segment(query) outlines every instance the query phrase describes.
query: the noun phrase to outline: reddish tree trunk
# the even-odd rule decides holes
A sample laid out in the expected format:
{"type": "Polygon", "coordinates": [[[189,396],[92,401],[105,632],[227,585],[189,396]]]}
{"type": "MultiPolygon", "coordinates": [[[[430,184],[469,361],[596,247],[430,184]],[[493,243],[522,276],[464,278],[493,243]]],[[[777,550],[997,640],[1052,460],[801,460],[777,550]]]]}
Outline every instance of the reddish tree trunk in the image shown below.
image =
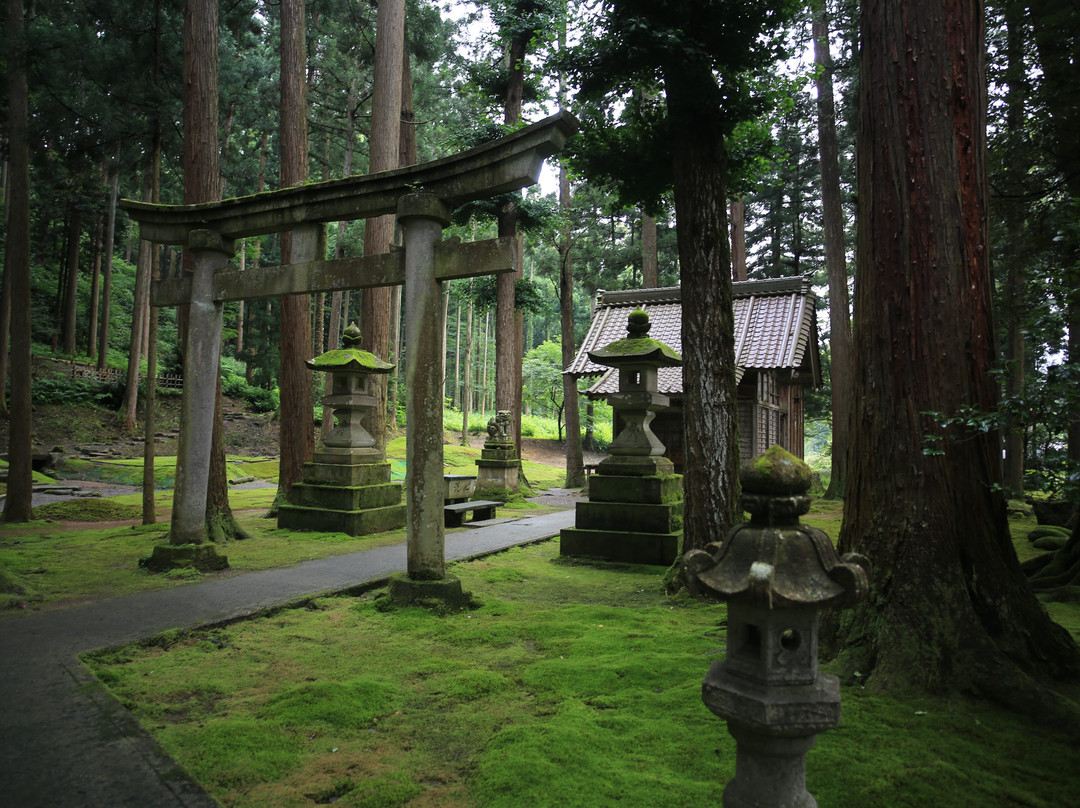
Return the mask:
{"type": "Polygon", "coordinates": [[[1080,654],[1065,630],[1051,622],[1024,580],[1010,539],[1001,482],[1000,439],[998,434],[942,429],[937,414],[954,415],[967,406],[990,412],[996,404],[996,390],[989,372],[995,359],[986,237],[985,99],[981,4],[975,0],[938,5],[902,0],[898,3],[869,2],[862,7],[858,198],[858,257],[855,314],[855,407],[841,551],[866,554],[874,568],[870,599],[823,629],[824,647],[839,657],[841,668],[875,689],[966,690],[1047,716],[1061,710],[1058,700],[1032,682],[1032,675],[1075,676],[1080,672],[1080,654]]]}
{"type": "Polygon", "coordinates": [[[32,519],[32,457],[31,352],[30,209],[27,54],[24,36],[24,9],[22,0],[7,0],[7,73],[9,148],[9,187],[4,268],[5,276],[10,276],[12,305],[11,324],[11,388],[8,480],[2,518],[8,522],[24,522],[32,519]]]}
{"type": "MultiPolygon", "coordinates": [[[[568,374],[563,374],[563,401],[566,424],[566,474],[565,487],[578,488],[584,486],[585,482],[579,399],[576,379],[568,374]]],[[[560,289],[561,355],[563,368],[569,367],[572,363],[576,352],[573,301],[573,262],[571,229],[568,222],[564,227],[559,244],[560,264],[560,289]]],[[[571,203],[570,182],[565,166],[560,169],[560,186],[559,195],[560,207],[567,212],[571,203]]],[[[653,221],[653,233],[655,238],[655,221],[653,221]]]]}
{"type": "MultiPolygon", "coordinates": [[[[311,358],[310,299],[308,295],[293,295],[280,298],[280,362],[280,462],[278,500],[286,499],[293,485],[302,479],[303,464],[313,456],[315,444],[312,424],[314,407],[311,372],[304,363],[311,358]]],[[[282,0],[280,7],[281,19],[281,94],[280,113],[281,147],[280,182],[283,188],[303,183],[308,177],[306,109],[306,24],[304,0],[282,0]]],[[[294,233],[282,233],[282,264],[289,264],[293,259],[294,233]]]]}
{"type": "MultiPolygon", "coordinates": [[[[372,128],[369,157],[369,173],[397,168],[400,159],[401,101],[405,5],[404,0],[383,0],[378,6],[372,110],[372,128]]],[[[388,286],[364,290],[361,302],[361,327],[365,348],[385,361],[390,350],[392,291],[388,286]]],[[[364,255],[387,253],[393,240],[395,217],[391,215],[368,218],[365,223],[364,255]]],[[[377,383],[380,417],[373,420],[371,431],[379,445],[384,445],[387,428],[387,379],[381,375],[377,383]]]]}
{"type": "Polygon", "coordinates": [[[685,520],[683,551],[699,548],[724,536],[737,519],[739,452],[736,399],[733,298],[727,217],[726,157],[723,120],[719,111],[704,112],[700,100],[715,94],[715,80],[706,66],[695,72],[669,71],[665,76],[668,113],[672,123],[673,178],[682,289],[693,291],[683,296],[682,307],[685,520]]]}
{"type": "Polygon", "coordinates": [[[63,353],[73,357],[76,349],[76,329],[78,282],[82,228],[82,211],[77,205],[72,208],[68,234],[67,269],[62,328],[63,353]]]}
{"type": "Polygon", "coordinates": [[[826,262],[829,286],[832,416],[832,445],[830,482],[825,498],[842,497],[846,480],[852,399],[852,345],[845,245],[832,74],[832,61],[828,37],[829,33],[824,0],[816,0],[813,21],[814,50],[817,69],[817,108],[826,262]]]}
{"type": "Polygon", "coordinates": [[[658,268],[657,227],[656,218],[642,211],[641,220],[642,266],[642,288],[656,288],[659,284],[658,268]]]}
{"type": "MultiPolygon", "coordinates": [[[[496,287],[496,375],[495,410],[510,410],[512,436],[520,458],[522,331],[515,307],[515,290],[516,280],[523,277],[522,251],[518,251],[518,265],[513,273],[504,273],[497,276],[496,287]]],[[[517,124],[521,118],[524,83],[524,69],[528,40],[525,35],[520,34],[512,38],[507,56],[509,77],[504,106],[504,123],[510,125],[517,124]]],[[[498,237],[515,237],[517,232],[518,207],[508,198],[500,207],[497,218],[498,237]]]]}

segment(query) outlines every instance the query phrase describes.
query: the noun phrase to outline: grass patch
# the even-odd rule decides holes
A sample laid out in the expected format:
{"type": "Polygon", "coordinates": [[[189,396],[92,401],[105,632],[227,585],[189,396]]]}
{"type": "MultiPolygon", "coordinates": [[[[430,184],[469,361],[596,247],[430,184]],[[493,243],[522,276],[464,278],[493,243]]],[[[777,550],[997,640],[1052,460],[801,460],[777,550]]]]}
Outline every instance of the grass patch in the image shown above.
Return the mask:
{"type": "MultiPolygon", "coordinates": [[[[305,806],[335,799],[334,805],[517,808],[521,806],[719,805],[724,784],[734,775],[734,743],[719,720],[701,704],[700,681],[724,649],[724,607],[663,594],[660,568],[587,564],[561,559],[554,541],[451,567],[484,605],[469,612],[438,617],[416,608],[380,614],[369,596],[331,599],[220,629],[90,655],[89,664],[161,742],[225,806],[305,806]]],[[[1080,790],[1080,769],[1062,764],[1076,754],[1064,737],[981,702],[923,697],[890,697],[847,688],[842,726],[822,736],[808,760],[808,787],[823,805],[857,808],[868,806],[1061,806],[1080,790]]],[[[1054,604],[1077,613],[1077,604],[1054,604]]]]}
{"type": "Polygon", "coordinates": [[[55,502],[34,508],[35,518],[53,521],[65,520],[70,521],[93,522],[122,521],[142,518],[141,506],[117,502],[115,498],[79,498],[55,502]]]}

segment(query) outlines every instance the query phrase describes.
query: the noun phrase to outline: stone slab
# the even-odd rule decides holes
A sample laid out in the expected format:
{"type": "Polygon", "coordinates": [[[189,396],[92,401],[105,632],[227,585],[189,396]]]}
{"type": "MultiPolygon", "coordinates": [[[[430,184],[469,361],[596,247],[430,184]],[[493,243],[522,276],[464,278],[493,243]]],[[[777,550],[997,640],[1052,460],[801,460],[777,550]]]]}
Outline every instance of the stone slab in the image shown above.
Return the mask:
{"type": "Polygon", "coordinates": [[[563,529],[560,535],[560,551],[562,555],[591,558],[607,561],[664,566],[670,566],[680,553],[682,531],[665,534],[591,530],[576,528],[563,529]]]}
{"type": "Polygon", "coordinates": [[[391,468],[389,463],[380,463],[349,465],[316,462],[305,464],[303,470],[304,483],[343,486],[363,486],[389,483],[391,478],[391,468]]]}
{"type": "Polygon", "coordinates": [[[596,474],[590,475],[588,496],[591,502],[630,502],[648,504],[669,504],[682,499],[682,477],[678,475],[659,475],[638,477],[616,476],[596,474]]]}
{"type": "Polygon", "coordinates": [[[284,504],[279,507],[278,516],[278,527],[291,530],[305,531],[340,532],[352,536],[363,536],[403,528],[406,520],[406,508],[404,504],[362,510],[340,511],[289,504],[284,504]]]}
{"type": "Polygon", "coordinates": [[[398,505],[402,500],[402,485],[397,483],[357,486],[334,486],[299,483],[293,486],[289,498],[292,504],[341,511],[363,510],[398,505]]]}
{"type": "Polygon", "coordinates": [[[667,505],[647,504],[631,502],[605,502],[587,501],[578,503],[576,507],[576,527],[590,530],[617,531],[623,530],[644,533],[666,534],[681,530],[683,523],[683,502],[667,505]]]}

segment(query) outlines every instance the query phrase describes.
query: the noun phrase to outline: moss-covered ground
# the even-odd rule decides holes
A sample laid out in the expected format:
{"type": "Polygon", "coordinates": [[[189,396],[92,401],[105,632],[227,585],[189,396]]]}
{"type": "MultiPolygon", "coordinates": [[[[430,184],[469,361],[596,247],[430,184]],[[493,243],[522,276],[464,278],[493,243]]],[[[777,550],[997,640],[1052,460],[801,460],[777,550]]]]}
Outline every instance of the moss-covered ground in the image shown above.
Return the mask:
{"type": "MultiPolygon", "coordinates": [[[[734,745],[722,722],[701,705],[700,686],[710,664],[724,653],[725,607],[663,594],[660,568],[574,563],[560,558],[554,541],[452,566],[452,570],[483,604],[469,612],[437,617],[416,608],[380,613],[372,595],[324,599],[264,617],[191,634],[176,634],[90,657],[91,667],[167,749],[224,806],[439,806],[508,808],[558,806],[719,806],[723,786],[734,774],[734,745]]],[[[847,687],[842,726],[821,736],[808,761],[808,786],[821,805],[836,808],[957,806],[1037,806],[1048,808],[1074,804],[1080,785],[1075,746],[1026,718],[969,700],[889,696],[847,687]]],[[[1080,607],[1068,604],[1073,628],[1080,607]]]]}

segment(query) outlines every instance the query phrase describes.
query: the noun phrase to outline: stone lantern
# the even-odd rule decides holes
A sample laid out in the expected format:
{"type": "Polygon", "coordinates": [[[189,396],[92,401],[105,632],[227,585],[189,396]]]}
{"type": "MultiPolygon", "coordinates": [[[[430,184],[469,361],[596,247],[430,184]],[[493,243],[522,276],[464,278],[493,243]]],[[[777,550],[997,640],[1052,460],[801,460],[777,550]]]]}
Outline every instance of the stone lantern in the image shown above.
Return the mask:
{"type": "Polygon", "coordinates": [[[331,393],[323,398],[324,407],[333,407],[336,425],[323,439],[311,462],[304,465],[302,482],[294,484],[286,502],[279,506],[278,527],[306,530],[337,531],[355,536],[401,528],[405,523],[405,507],[401,500],[401,485],[390,482],[390,465],[386,462],[385,451],[363,425],[364,420],[377,416],[376,376],[391,372],[394,366],[360,348],[361,331],[352,323],[342,335],[342,348],[329,351],[305,363],[310,369],[332,373],[331,393]]]}
{"type": "Polygon", "coordinates": [[[811,473],[805,463],[775,445],[742,468],[743,509],[751,514],[751,521],[735,526],[724,540],[685,554],[682,564],[684,578],[692,592],[728,603],[726,659],[714,663],[703,683],[703,701],[712,712],[725,719],[737,745],[735,777],[724,790],[724,808],[813,808],[817,803],[805,788],[805,754],[815,743],[817,734],[839,724],[841,703],[837,677],[817,672],[818,618],[825,607],[849,607],[867,596],[869,583],[869,560],[854,553],[838,557],[828,537],[821,530],[801,525],[798,518],[809,510],[811,473]]]}
{"type": "Polygon", "coordinates": [[[655,474],[660,472],[673,473],[674,468],[669,459],[661,457],[666,449],[650,428],[656,412],[670,406],[670,399],[658,392],[658,368],[682,365],[681,357],[665,343],[648,337],[651,326],[647,312],[637,309],[628,316],[628,336],[588,354],[595,364],[616,368],[619,375],[618,392],[608,397],[609,403],[623,421],[623,427],[608,448],[610,456],[600,463],[600,470],[607,469],[618,474],[655,474]]]}
{"type": "Polygon", "coordinates": [[[665,343],[648,337],[649,319],[647,312],[638,309],[629,315],[627,336],[589,354],[593,361],[619,370],[619,392],[610,395],[608,400],[622,421],[622,428],[609,446],[610,455],[601,462],[588,484],[589,501],[576,503],[575,527],[561,531],[560,551],[563,555],[599,558],[604,560],[668,566],[677,558],[682,535],[683,503],[680,476],[675,474],[673,462],[662,455],[666,449],[649,427],[657,412],[669,406],[671,400],[658,392],[658,368],[682,365],[680,356],[665,343]]]}
{"type": "Polygon", "coordinates": [[[382,462],[385,458],[385,447],[378,447],[375,440],[363,425],[363,420],[373,414],[377,405],[377,398],[374,384],[376,376],[390,373],[394,366],[381,360],[373,354],[360,348],[362,339],[360,329],[351,323],[343,332],[341,349],[331,350],[305,363],[311,370],[331,373],[332,379],[331,393],[323,398],[323,405],[333,408],[336,425],[322,440],[322,453],[341,457],[347,455],[357,461],[368,458],[368,462],[382,462]]]}

